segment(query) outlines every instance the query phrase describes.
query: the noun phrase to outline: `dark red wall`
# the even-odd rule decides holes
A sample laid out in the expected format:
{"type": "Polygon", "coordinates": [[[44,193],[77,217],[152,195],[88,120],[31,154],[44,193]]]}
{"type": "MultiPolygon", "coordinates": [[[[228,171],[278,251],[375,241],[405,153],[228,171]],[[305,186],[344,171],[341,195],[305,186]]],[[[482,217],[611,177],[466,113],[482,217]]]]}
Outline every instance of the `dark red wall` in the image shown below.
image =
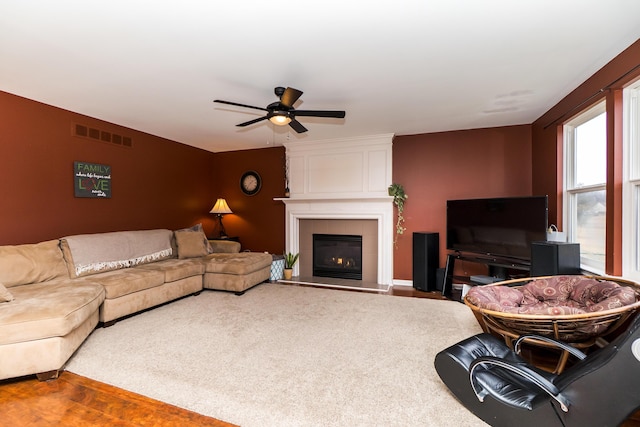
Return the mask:
{"type": "Polygon", "coordinates": [[[212,179],[213,154],[202,150],[12,95],[0,91],[0,244],[31,243],[72,234],[137,229],[164,228],[176,229],[202,222],[209,229],[213,223],[213,218],[208,212],[211,208],[216,186],[212,179]],[[106,164],[112,167],[112,197],[108,199],[74,198],[73,165],[74,161],[106,164]],[[132,149],[71,135],[73,122],[132,138],[132,149]]]}
{"type": "Polygon", "coordinates": [[[395,137],[393,144],[393,182],[403,185],[408,196],[404,212],[406,231],[398,238],[398,246],[394,254],[394,279],[412,280],[412,232],[428,231],[440,233],[440,265],[444,266],[446,255],[446,200],[453,199],[531,195],[531,127],[527,125],[460,131],[395,137]]]}
{"type": "Polygon", "coordinates": [[[550,202],[550,214],[554,213],[555,224],[561,224],[562,218],[561,208],[562,202],[562,142],[559,131],[563,124],[589,106],[602,100],[606,97],[609,91],[600,89],[622,87],[640,74],[639,70],[633,71],[640,63],[640,41],[637,41],[559,102],[533,123],[532,134],[533,187],[535,191],[544,192],[556,196],[550,202]]]}
{"type": "MultiPolygon", "coordinates": [[[[5,93],[0,91],[0,195],[0,244],[15,244],[35,242],[71,234],[137,229],[162,228],[176,229],[202,222],[208,235],[214,232],[215,218],[209,211],[218,197],[224,197],[234,213],[223,217],[227,234],[240,237],[243,250],[266,251],[280,254],[284,249],[285,232],[284,203],[272,199],[283,196],[285,149],[280,147],[220,153],[211,153],[158,137],[5,93]],[[112,169],[112,197],[108,199],[75,198],[73,188],[73,161],[108,164],[112,169]],[[72,135],[73,122],[132,138],[133,149],[72,135]],[[239,179],[246,170],[256,170],[262,176],[262,190],[254,196],[246,196],[240,191],[239,179]]],[[[411,232],[416,231],[440,231],[444,260],[445,202],[453,198],[526,195],[531,193],[530,131],[528,126],[511,127],[397,137],[393,147],[394,181],[403,184],[410,197],[406,205],[407,233],[400,238],[395,260],[395,278],[411,280],[411,232]]]]}
{"type": "Polygon", "coordinates": [[[284,251],[285,239],[285,207],[283,202],[272,200],[283,196],[285,187],[284,176],[285,149],[281,147],[270,148],[218,153],[214,155],[215,167],[213,173],[218,193],[214,196],[225,198],[233,214],[225,215],[223,221],[227,235],[240,237],[243,250],[266,251],[280,255],[284,251]],[[240,190],[240,180],[242,175],[249,170],[257,171],[262,180],[261,190],[253,196],[247,196],[240,190]]]}
{"type": "Polygon", "coordinates": [[[549,194],[549,222],[557,224],[562,228],[562,192],[563,188],[562,153],[562,135],[561,131],[563,124],[592,104],[607,99],[608,147],[607,227],[607,250],[606,273],[616,275],[622,275],[622,163],[619,159],[622,152],[622,129],[619,125],[621,112],[621,89],[640,76],[640,40],[633,44],[564,98],[532,124],[532,171],[533,191],[540,194],[544,193],[549,194]]]}
{"type": "Polygon", "coordinates": [[[218,197],[225,197],[234,214],[226,215],[224,221],[228,234],[239,236],[244,249],[282,253],[284,249],[284,203],[272,200],[284,193],[284,148],[280,147],[215,154],[165,139],[6,93],[0,93],[0,244],[31,243],[72,234],[138,229],[163,228],[176,229],[202,223],[208,236],[214,232],[216,218],[209,212],[218,197]],[[112,167],[112,197],[108,199],[74,198],[73,165],[74,161],[105,164],[112,167]],[[132,138],[132,149],[108,143],[74,136],[72,130],[75,123],[132,138]],[[250,197],[240,192],[239,177],[247,170],[255,170],[261,175],[263,182],[261,192],[250,197]]]}
{"type": "MultiPolygon", "coordinates": [[[[0,93],[0,244],[30,243],[71,234],[160,227],[174,229],[202,222],[207,233],[213,233],[215,217],[208,213],[217,197],[225,197],[234,213],[224,217],[227,234],[239,236],[244,249],[280,253],[284,248],[284,204],[272,198],[282,196],[284,184],[284,149],[280,147],[214,154],[168,140],[5,93],[0,93]],[[80,199],[73,196],[73,161],[110,164],[113,172],[111,199],[80,199]],[[128,149],[73,136],[71,131],[73,122],[132,137],[134,148],[128,149]],[[239,177],[247,170],[256,170],[263,178],[263,189],[255,196],[245,196],[239,189],[239,177]]],[[[395,248],[394,279],[412,280],[412,232],[417,231],[436,231],[441,233],[440,265],[444,265],[445,213],[446,200],[460,198],[535,195],[550,194],[550,221],[560,225],[562,176],[557,125],[579,111],[575,108],[604,87],[620,88],[639,74],[640,44],[639,40],[532,124],[528,125],[395,137],[393,151],[393,181],[402,184],[409,195],[405,212],[407,230],[395,248]]],[[[614,198],[613,209],[622,210],[614,198]]]]}

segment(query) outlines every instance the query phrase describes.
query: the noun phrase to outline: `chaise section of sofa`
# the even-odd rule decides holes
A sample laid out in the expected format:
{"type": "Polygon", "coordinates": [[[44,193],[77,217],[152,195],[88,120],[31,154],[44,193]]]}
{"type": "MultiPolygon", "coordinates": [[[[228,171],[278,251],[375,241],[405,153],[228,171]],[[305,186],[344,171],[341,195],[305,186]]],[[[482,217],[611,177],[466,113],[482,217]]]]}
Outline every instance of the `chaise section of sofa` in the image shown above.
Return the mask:
{"type": "Polygon", "coordinates": [[[250,288],[269,279],[272,260],[272,256],[267,253],[251,252],[230,253],[225,253],[211,254],[205,258],[204,289],[210,289],[231,291],[240,295],[250,288]]]}
{"type": "Polygon", "coordinates": [[[205,289],[229,291],[241,295],[248,289],[268,279],[270,275],[270,268],[272,260],[272,255],[256,252],[240,252],[240,243],[226,240],[214,240],[208,241],[202,232],[198,230],[188,229],[175,231],[175,238],[179,259],[195,257],[202,261],[204,268],[203,285],[205,289]]]}
{"type": "Polygon", "coordinates": [[[0,308],[0,379],[36,374],[39,379],[56,378],[66,362],[96,326],[98,322],[99,307],[104,299],[104,290],[101,285],[90,281],[78,282],[70,279],[57,240],[32,244],[13,246],[0,246],[0,282],[6,289],[0,308]]]}

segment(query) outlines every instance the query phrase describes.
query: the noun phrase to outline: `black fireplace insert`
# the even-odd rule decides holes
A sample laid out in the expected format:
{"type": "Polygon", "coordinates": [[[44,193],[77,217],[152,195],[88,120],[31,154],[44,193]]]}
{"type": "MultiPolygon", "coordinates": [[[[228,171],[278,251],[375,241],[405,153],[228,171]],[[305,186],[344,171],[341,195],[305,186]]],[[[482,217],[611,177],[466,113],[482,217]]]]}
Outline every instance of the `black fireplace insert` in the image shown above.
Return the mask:
{"type": "Polygon", "coordinates": [[[313,234],[313,275],[315,276],[362,280],[362,236],[358,235],[318,234],[313,234]]]}

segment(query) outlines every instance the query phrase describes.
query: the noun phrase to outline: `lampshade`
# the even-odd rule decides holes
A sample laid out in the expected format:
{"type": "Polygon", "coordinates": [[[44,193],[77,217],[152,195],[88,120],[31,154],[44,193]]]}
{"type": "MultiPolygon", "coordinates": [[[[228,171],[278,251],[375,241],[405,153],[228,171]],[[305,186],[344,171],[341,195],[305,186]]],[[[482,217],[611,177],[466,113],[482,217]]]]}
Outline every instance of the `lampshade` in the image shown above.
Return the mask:
{"type": "Polygon", "coordinates": [[[284,111],[274,111],[273,115],[270,116],[269,119],[272,123],[276,125],[283,126],[289,124],[291,121],[291,119],[288,112],[284,111]]]}
{"type": "Polygon", "coordinates": [[[214,206],[211,210],[210,213],[222,215],[220,214],[228,214],[233,213],[229,207],[225,199],[223,198],[218,198],[214,206]]]}

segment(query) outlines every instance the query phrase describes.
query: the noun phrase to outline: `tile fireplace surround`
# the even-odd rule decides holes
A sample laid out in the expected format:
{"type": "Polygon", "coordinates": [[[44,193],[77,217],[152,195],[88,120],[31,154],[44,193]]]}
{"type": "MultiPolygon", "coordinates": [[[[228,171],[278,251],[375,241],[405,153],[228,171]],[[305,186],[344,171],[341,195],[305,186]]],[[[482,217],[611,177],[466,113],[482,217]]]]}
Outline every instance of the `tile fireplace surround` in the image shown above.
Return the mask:
{"type": "MultiPolygon", "coordinates": [[[[299,275],[303,256],[312,256],[302,253],[305,248],[301,247],[301,220],[375,220],[376,240],[377,249],[368,249],[377,253],[377,270],[375,278],[379,284],[392,285],[393,277],[393,198],[388,195],[387,188],[391,184],[392,134],[354,138],[312,142],[308,141],[285,143],[291,198],[277,198],[285,203],[286,250],[295,253],[301,253],[301,260],[294,269],[294,276],[299,275]]],[[[351,221],[340,221],[341,234],[362,234],[360,231],[351,232],[343,226],[351,221]]]]}
{"type": "MultiPolygon", "coordinates": [[[[319,219],[301,219],[300,226],[299,244],[300,248],[300,261],[299,265],[300,277],[314,277],[314,262],[316,258],[314,242],[314,234],[334,236],[351,235],[361,237],[360,244],[361,252],[359,262],[353,266],[356,270],[347,268],[344,273],[357,272],[357,268],[361,269],[361,281],[370,284],[377,284],[378,247],[377,240],[377,220],[352,219],[348,220],[336,219],[323,220],[319,219]]],[[[357,247],[357,243],[340,245],[346,247],[357,247]]],[[[341,274],[343,270],[339,269],[333,273],[341,274]]],[[[359,280],[354,278],[344,277],[350,280],[359,280]]]]}

